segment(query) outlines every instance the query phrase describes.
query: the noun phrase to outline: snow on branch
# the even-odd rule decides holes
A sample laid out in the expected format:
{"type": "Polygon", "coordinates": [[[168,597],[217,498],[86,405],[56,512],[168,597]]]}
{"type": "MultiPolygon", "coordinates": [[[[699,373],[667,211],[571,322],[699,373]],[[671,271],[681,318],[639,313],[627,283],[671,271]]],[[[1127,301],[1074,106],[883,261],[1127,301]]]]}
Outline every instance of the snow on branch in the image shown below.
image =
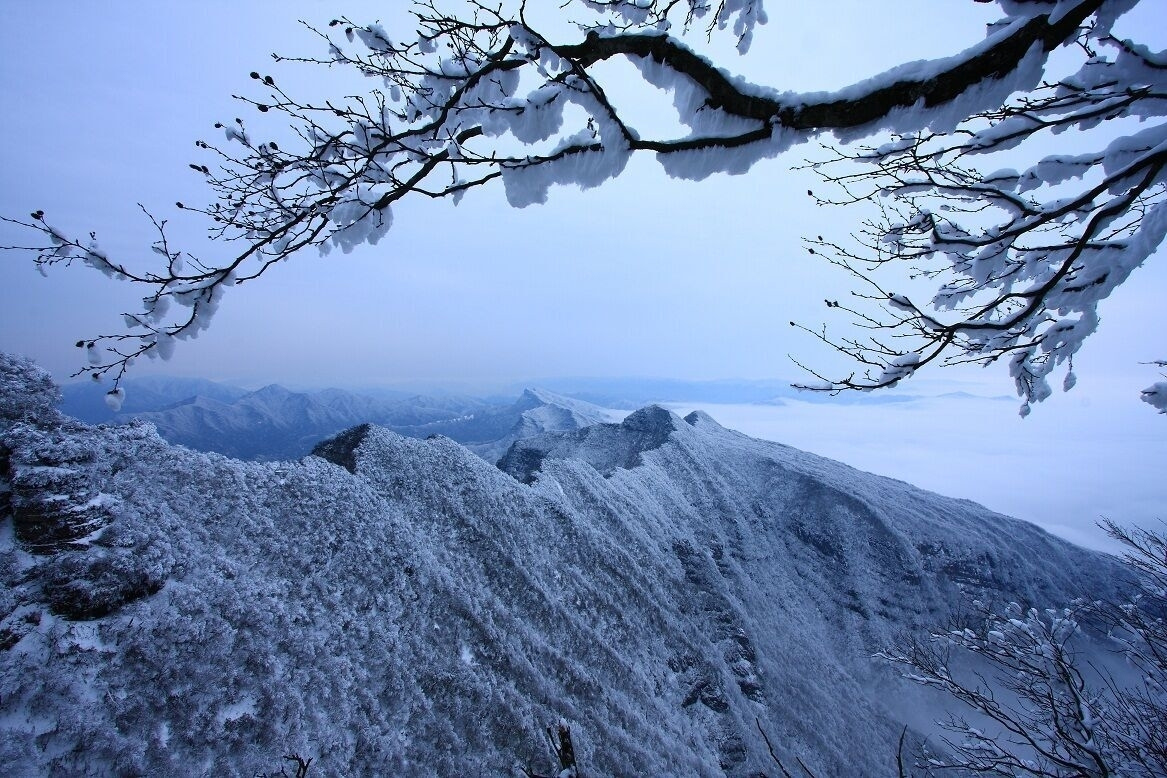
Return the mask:
{"type": "MultiPolygon", "coordinates": [[[[1142,390],[1141,399],[1154,407],[1162,414],[1167,414],[1167,381],[1160,381],[1142,390]]],[[[1162,360],[1158,360],[1153,363],[1161,367],[1167,367],[1167,361],[1162,360]]]]}
{"type": "MultiPolygon", "coordinates": [[[[1157,250],[1167,231],[1167,73],[1158,56],[1131,42],[1117,40],[1097,21],[1082,27],[1075,38],[1085,58],[1079,70],[1014,96],[1001,106],[971,114],[949,133],[924,129],[898,135],[891,143],[845,151],[832,148],[830,158],[812,166],[840,194],[815,198],[822,204],[876,203],[879,216],[864,223],[850,241],[821,236],[807,241],[807,248],[855,276],[859,286],[848,302],[828,304],[851,316],[850,336],[836,337],[824,329],[801,328],[861,364],[860,373],[829,379],[811,370],[817,381],[804,388],[832,391],[889,387],[927,364],[1007,363],[1022,405],[1022,415],[1051,394],[1049,375],[1060,365],[1066,365],[1065,390],[1074,386],[1073,357],[1099,324],[1098,306],[1157,250]],[[1041,156],[1025,169],[994,169],[993,156],[1007,151],[1015,161],[1036,138],[1047,150],[1065,132],[1077,143],[1094,144],[1094,152],[1041,156]],[[911,300],[892,284],[922,287],[931,296],[911,300]],[[1129,135],[1116,135],[1115,127],[1139,127],[1129,135]]],[[[1144,399],[1155,406],[1158,385],[1144,391],[1144,399]]]]}
{"type": "MultiPolygon", "coordinates": [[[[209,206],[177,205],[207,218],[226,258],[202,264],[167,246],[163,222],[158,222],[160,266],[140,273],[48,225],[42,212],[12,221],[40,234],[42,242],[28,247],[42,268],[77,258],[107,274],[144,286],[144,310],[126,315],[127,332],[82,341],[92,361],[79,372],[119,379],[134,358],[167,354],[175,338],[191,337],[207,324],[226,287],[252,280],[305,248],[348,250],[381,239],[393,223],[392,205],[405,197],[459,199],[468,191],[499,179],[512,206],[544,202],[552,185],[598,186],[621,173],[633,153],[652,152],[670,175],[698,180],[714,172],[738,172],[825,132],[851,139],[889,130],[906,134],[904,142],[866,152],[857,161],[874,169],[867,179],[899,199],[887,212],[907,218],[871,235],[878,261],[950,255],[956,276],[934,300],[943,309],[965,305],[963,318],[948,320],[879,289],[862,298],[887,303],[893,320],[860,313],[860,325],[898,337],[906,330],[924,343],[907,349],[881,339],[872,351],[857,341],[831,342],[875,371],[872,378],[825,382],[828,389],[890,385],[954,349],[970,358],[1016,356],[1015,377],[1028,400],[1041,399],[1046,363],[1064,360],[1096,325],[1092,304],[1121,282],[1162,237],[1162,139],[1153,125],[1143,137],[1088,157],[1042,162],[1025,176],[982,179],[962,160],[1008,146],[1038,127],[1055,131],[1120,115],[1161,116],[1161,55],[1109,37],[1109,22],[1131,4],[1123,0],[1001,3],[1006,17],[975,47],[944,60],[906,65],[832,94],[798,95],[734,78],[685,43],[686,35],[731,33],[744,54],[758,25],[768,21],[760,0],[569,0],[565,5],[463,0],[447,12],[432,0],[412,4],[413,31],[393,30],[340,17],[316,31],[326,56],[275,59],[357,71],[377,85],[362,94],[306,102],[270,74],[250,73],[255,89],[237,99],[292,139],[277,143],[239,117],[215,124],[219,140],[197,142],[203,158],[190,164],[215,195],[209,206]],[[608,96],[610,74],[597,65],[617,58],[634,63],[649,85],[672,92],[686,136],[653,137],[630,125],[608,96]],[[1054,49],[1079,40],[1118,52],[1113,61],[1094,56],[1075,78],[1039,87],[1046,56],[1054,49]],[[977,199],[1010,214],[997,233],[977,232],[926,208],[936,196],[978,211],[977,199]],[[1024,195],[1038,181],[1061,180],[1102,168],[1106,178],[1066,203],[1037,203],[1024,195]],[[970,303],[980,285],[998,291],[998,302],[970,303]],[[1018,91],[1027,96],[998,108],[1018,91]],[[970,135],[969,122],[986,126],[970,135]],[[1066,309],[1050,322],[1048,311],[1066,309]]],[[[841,265],[855,268],[859,257],[821,241],[841,265]]],[[[858,185],[847,173],[831,180],[858,185]]]]}

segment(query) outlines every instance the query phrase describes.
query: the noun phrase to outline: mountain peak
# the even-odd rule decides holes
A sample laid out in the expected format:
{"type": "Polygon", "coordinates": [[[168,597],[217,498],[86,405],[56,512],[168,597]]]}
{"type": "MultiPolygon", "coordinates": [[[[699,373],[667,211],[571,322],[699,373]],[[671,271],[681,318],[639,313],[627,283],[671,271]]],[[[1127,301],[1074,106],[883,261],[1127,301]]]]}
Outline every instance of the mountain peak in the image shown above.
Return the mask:
{"type": "Polygon", "coordinates": [[[681,420],[679,416],[659,405],[653,404],[640,409],[627,416],[620,425],[628,430],[656,435],[667,435],[681,428],[681,420]]]}
{"type": "Polygon", "coordinates": [[[76,423],[4,425],[45,411],[51,390],[44,374],[0,355],[0,482],[7,557],[39,556],[16,575],[1,576],[0,687],[20,692],[0,695],[0,751],[13,774],[184,773],[196,762],[219,774],[267,774],[283,753],[310,754],[323,772],[354,775],[475,774],[484,765],[531,764],[546,753],[539,726],[564,716],[581,736],[581,761],[596,775],[754,775],[773,768],[775,753],[823,775],[882,774],[895,756],[889,745],[905,732],[919,742],[917,692],[903,697],[899,675],[869,659],[901,634],[934,627],[970,596],[1055,606],[1077,597],[1115,600],[1123,577],[1114,559],[1072,547],[1029,525],[783,446],[713,429],[704,413],[681,418],[656,405],[619,422],[539,435],[511,446],[514,478],[548,471],[534,488],[523,487],[446,437],[420,441],[371,424],[353,427],[315,448],[316,455],[358,474],[354,477],[313,457],[277,463],[242,462],[166,444],[147,424],[92,427],[76,423]],[[55,527],[52,548],[27,531],[55,527]],[[757,732],[783,732],[778,753],[757,732]]]}
{"type": "Polygon", "coordinates": [[[364,441],[370,432],[371,425],[366,423],[349,429],[328,440],[323,441],[314,447],[311,454],[343,467],[351,473],[356,473],[356,451],[364,441]]]}
{"type": "Polygon", "coordinates": [[[273,383],[256,390],[248,395],[250,397],[276,397],[281,398],[289,396],[295,393],[278,384],[273,383]]]}
{"type": "Polygon", "coordinates": [[[540,388],[534,387],[527,387],[521,394],[514,405],[517,409],[526,410],[541,406],[556,406],[585,414],[594,413],[598,408],[593,404],[540,388]]]}
{"type": "Polygon", "coordinates": [[[523,390],[518,400],[519,403],[543,403],[548,402],[547,393],[537,388],[529,387],[523,390]]]}
{"type": "Polygon", "coordinates": [[[725,428],[721,425],[707,413],[699,410],[695,410],[684,417],[684,421],[691,426],[700,429],[711,429],[724,430],[725,428]]]}
{"type": "Polygon", "coordinates": [[[671,435],[686,427],[677,415],[658,405],[650,405],[629,415],[619,424],[599,423],[576,430],[564,432],[548,432],[516,441],[498,462],[498,467],[521,482],[532,483],[546,458],[558,459],[573,458],[585,461],[605,476],[610,476],[620,469],[630,469],[640,464],[644,453],[662,447],[671,435]]]}

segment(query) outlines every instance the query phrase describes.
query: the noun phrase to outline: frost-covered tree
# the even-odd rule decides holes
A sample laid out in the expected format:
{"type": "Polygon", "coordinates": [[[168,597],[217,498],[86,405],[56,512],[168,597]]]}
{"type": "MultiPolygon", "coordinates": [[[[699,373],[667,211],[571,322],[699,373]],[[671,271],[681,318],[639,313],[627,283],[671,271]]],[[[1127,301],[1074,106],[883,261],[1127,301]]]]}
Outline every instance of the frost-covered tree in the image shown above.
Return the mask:
{"type": "Polygon", "coordinates": [[[148,267],[109,256],[90,239],[69,237],[38,211],[20,222],[43,236],[33,248],[42,267],[75,260],[143,286],[144,308],[125,316],[127,331],[80,341],[91,363],[81,371],[118,378],[136,356],[162,356],[206,326],[228,287],[256,278],[299,251],[375,243],[392,226],[392,205],[406,197],[459,199],[470,189],[498,182],[515,208],[544,201],[555,183],[594,187],[620,174],[633,154],[653,154],[671,176],[697,180],[716,172],[740,173],[807,140],[829,136],[832,144],[879,138],[878,145],[838,150],[836,163],[819,169],[842,193],[820,202],[877,201],[882,216],[866,223],[852,242],[833,237],[810,239],[808,249],[856,273],[862,286],[849,301],[827,303],[854,319],[841,339],[822,329],[807,330],[860,363],[857,372],[835,380],[817,376],[810,388],[831,391],[888,387],[930,364],[1006,361],[1025,406],[1049,396],[1049,373],[1071,359],[1098,324],[1097,306],[1155,250],[1167,230],[1164,163],[1167,159],[1167,55],[1111,33],[1114,25],[1138,0],[996,0],[1002,16],[980,43],[951,57],[901,66],[830,94],[783,93],[780,73],[763,86],[733,76],[691,46],[701,36],[731,35],[744,56],[766,14],[761,0],[572,0],[556,3],[419,0],[413,4],[414,29],[391,30],[338,17],[319,30],[327,54],[298,61],[360,71],[376,85],[364,94],[311,103],[268,74],[252,73],[256,88],[240,100],[266,120],[257,126],[241,118],[216,125],[221,135],[191,167],[206,178],[216,198],[208,205],[178,205],[206,216],[227,250],[217,261],[198,262],[169,244],[159,221],[158,264],[148,267]],[[670,92],[685,133],[659,135],[631,124],[613,93],[613,61],[632,64],[645,86],[670,92]],[[1068,152],[1048,156],[1044,139],[1062,133],[1074,140],[1068,152]]]}
{"type": "Polygon", "coordinates": [[[903,669],[906,678],[938,690],[964,705],[968,716],[955,714],[939,724],[947,731],[942,748],[920,754],[916,766],[929,774],[950,772],[1033,777],[1160,776],[1167,774],[1167,662],[1167,537],[1147,530],[1128,530],[1108,521],[1104,528],[1127,548],[1125,559],[1140,576],[1137,590],[1127,603],[1092,602],[1043,611],[1011,603],[998,612],[987,608],[966,626],[935,632],[924,640],[910,640],[880,655],[903,669]],[[1106,640],[1124,665],[1114,671],[1083,660],[1081,622],[1108,629],[1106,640]]]}

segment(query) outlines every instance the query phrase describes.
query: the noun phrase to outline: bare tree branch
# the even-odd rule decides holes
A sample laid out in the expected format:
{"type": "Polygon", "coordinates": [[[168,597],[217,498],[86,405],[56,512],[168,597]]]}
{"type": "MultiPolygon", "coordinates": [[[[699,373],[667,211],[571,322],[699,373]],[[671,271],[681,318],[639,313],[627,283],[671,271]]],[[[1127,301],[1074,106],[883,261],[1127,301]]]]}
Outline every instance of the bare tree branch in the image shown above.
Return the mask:
{"type": "Polygon", "coordinates": [[[1167,725],[1167,632],[1162,619],[1167,603],[1167,539],[1149,530],[1128,530],[1108,521],[1102,527],[1128,548],[1126,560],[1139,574],[1140,591],[1127,603],[1083,602],[1058,610],[1025,609],[1013,602],[1000,612],[981,605],[979,617],[967,625],[933,633],[924,640],[907,639],[879,656],[901,668],[909,680],[941,691],[980,716],[975,723],[955,714],[939,724],[948,732],[941,750],[918,755],[916,767],[928,773],[959,769],[973,774],[1044,776],[1155,776],[1167,773],[1167,749],[1161,735],[1167,725]],[[1118,680],[1103,668],[1089,666],[1090,681],[1076,648],[1080,640],[1079,622],[1101,623],[1125,659],[1136,671],[1137,681],[1118,680]],[[969,657],[992,669],[990,678],[970,670],[969,657]]]}

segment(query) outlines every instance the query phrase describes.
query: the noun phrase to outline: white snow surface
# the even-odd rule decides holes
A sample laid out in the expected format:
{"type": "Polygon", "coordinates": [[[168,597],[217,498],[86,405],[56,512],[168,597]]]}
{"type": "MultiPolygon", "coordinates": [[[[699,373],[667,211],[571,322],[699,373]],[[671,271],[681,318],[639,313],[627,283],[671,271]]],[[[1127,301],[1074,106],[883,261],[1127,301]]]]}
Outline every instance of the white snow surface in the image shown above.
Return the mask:
{"type": "Polygon", "coordinates": [[[654,405],[615,423],[538,435],[516,443],[496,468],[448,438],[410,439],[370,425],[335,440],[336,463],[312,455],[297,462],[249,463],[169,445],[146,423],[94,428],[45,412],[0,426],[0,450],[8,453],[15,508],[1,523],[6,536],[49,461],[70,461],[69,483],[108,495],[109,524],[86,547],[33,557],[17,540],[0,548],[0,632],[13,638],[0,663],[0,761],[14,774],[252,775],[278,770],[284,754],[300,754],[327,775],[517,775],[520,768],[549,769],[543,729],[561,720],[570,725],[585,775],[748,775],[774,768],[756,726],[763,727],[782,758],[797,756],[822,775],[889,773],[902,723],[892,707],[908,688],[870,656],[903,632],[941,624],[965,593],[1042,605],[1111,592],[1117,567],[1112,559],[1065,543],[1030,525],[781,445],[747,438],[696,412],[683,419],[654,405]],[[79,587],[109,576],[160,582],[161,588],[84,622],[49,612],[50,583],[68,574],[79,587]]]}

